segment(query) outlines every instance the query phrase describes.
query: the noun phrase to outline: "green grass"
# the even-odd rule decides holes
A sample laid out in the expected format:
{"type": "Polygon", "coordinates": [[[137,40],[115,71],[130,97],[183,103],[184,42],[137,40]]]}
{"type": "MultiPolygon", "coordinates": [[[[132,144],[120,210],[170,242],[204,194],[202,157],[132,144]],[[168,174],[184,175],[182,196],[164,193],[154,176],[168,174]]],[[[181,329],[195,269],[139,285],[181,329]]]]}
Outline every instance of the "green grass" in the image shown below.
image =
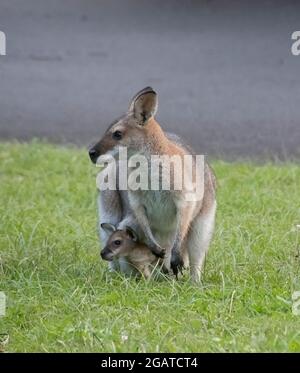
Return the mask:
{"type": "Polygon", "coordinates": [[[276,164],[256,165],[249,163],[231,164],[218,161],[213,163],[218,179],[218,211],[216,231],[206,263],[202,286],[193,285],[185,278],[177,282],[171,279],[160,281],[138,281],[109,273],[106,264],[100,260],[96,226],[97,221],[95,176],[96,170],[89,161],[85,150],[68,147],[60,147],[34,141],[29,144],[8,143],[0,144],[0,289],[7,294],[7,315],[0,318],[0,333],[8,333],[10,337],[6,351],[97,351],[116,352],[263,351],[300,351],[300,317],[292,314],[291,294],[296,290],[300,290],[299,257],[300,234],[294,227],[300,223],[300,167],[295,164],[276,164]]]}

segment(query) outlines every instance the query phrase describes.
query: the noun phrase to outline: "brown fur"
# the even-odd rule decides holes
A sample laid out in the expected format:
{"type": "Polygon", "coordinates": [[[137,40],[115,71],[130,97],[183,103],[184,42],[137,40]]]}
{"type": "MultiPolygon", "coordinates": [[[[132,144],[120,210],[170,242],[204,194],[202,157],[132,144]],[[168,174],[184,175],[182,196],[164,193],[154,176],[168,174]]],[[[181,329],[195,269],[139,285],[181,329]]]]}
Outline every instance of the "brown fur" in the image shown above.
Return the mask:
{"type": "Polygon", "coordinates": [[[102,250],[101,255],[104,260],[111,260],[114,258],[118,258],[122,257],[127,258],[128,261],[143,277],[148,278],[151,276],[151,266],[155,267],[158,264],[159,260],[149,249],[145,244],[135,241],[131,234],[126,230],[117,230],[111,234],[104,249],[102,250]],[[114,245],[116,241],[120,242],[119,246],[114,245]]]}

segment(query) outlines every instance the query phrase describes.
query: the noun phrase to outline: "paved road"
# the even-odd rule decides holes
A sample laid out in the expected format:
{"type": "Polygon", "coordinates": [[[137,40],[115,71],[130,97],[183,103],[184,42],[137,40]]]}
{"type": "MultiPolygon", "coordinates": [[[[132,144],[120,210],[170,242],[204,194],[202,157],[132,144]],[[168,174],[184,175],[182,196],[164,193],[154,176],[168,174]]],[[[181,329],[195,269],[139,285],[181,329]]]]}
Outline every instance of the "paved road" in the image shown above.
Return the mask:
{"type": "Polygon", "coordinates": [[[152,85],[159,93],[160,104],[158,118],[165,128],[176,131],[188,139],[199,152],[231,159],[242,157],[300,157],[300,58],[291,55],[291,32],[300,29],[300,3],[296,1],[242,1],[234,0],[220,1],[134,0],[130,1],[70,0],[0,0],[0,29],[7,35],[7,56],[0,58],[0,139],[29,139],[35,136],[46,137],[52,141],[78,143],[86,145],[98,138],[110,122],[127,108],[128,101],[135,92],[147,85],[152,85]]]}

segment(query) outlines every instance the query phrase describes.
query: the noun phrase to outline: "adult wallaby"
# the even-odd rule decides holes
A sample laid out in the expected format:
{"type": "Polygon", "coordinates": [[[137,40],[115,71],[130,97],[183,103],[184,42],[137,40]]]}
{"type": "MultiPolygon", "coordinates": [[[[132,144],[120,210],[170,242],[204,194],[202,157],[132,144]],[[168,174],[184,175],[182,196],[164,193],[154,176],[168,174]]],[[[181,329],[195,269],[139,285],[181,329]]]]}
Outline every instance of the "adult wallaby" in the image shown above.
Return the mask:
{"type": "MultiPolygon", "coordinates": [[[[177,190],[173,188],[166,190],[105,190],[99,193],[99,204],[100,224],[106,222],[116,225],[123,219],[124,210],[131,210],[148,240],[147,244],[153,252],[157,254],[162,253],[162,248],[166,249],[165,266],[172,269],[176,275],[189,262],[191,276],[194,281],[199,281],[203,262],[209,246],[214,227],[216,204],[215,192],[216,184],[214,175],[207,163],[205,161],[202,175],[203,189],[195,201],[187,201],[186,197],[187,189],[177,190]]],[[[141,154],[150,160],[152,155],[165,156],[177,156],[183,159],[185,155],[195,155],[192,149],[181,140],[178,136],[164,132],[154,118],[158,105],[157,94],[151,87],[147,87],[135,95],[126,114],[111,124],[100,141],[93,146],[89,151],[90,158],[95,164],[100,156],[107,154],[116,156],[120,146],[126,147],[130,155],[141,154]]],[[[102,232],[101,236],[104,246],[107,241],[107,235],[102,232]]],[[[175,180],[178,176],[175,166],[172,171],[175,180]]],[[[198,167],[193,160],[193,168],[198,167]]],[[[192,178],[191,182],[195,181],[193,172],[192,178]]]]}

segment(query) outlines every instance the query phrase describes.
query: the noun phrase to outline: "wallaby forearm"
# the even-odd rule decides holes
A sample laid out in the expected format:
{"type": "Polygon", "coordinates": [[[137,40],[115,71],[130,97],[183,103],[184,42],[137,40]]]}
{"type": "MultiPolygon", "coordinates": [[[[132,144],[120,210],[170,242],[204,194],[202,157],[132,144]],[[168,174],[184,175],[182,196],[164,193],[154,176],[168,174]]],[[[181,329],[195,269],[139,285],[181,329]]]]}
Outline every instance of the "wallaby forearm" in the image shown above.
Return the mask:
{"type": "Polygon", "coordinates": [[[129,196],[131,203],[132,210],[133,210],[136,218],[144,234],[147,239],[147,244],[152,252],[157,256],[162,257],[164,256],[165,252],[164,248],[162,248],[155,238],[152,232],[148,218],[146,214],[145,208],[140,202],[138,198],[135,198],[131,193],[129,196]]]}

